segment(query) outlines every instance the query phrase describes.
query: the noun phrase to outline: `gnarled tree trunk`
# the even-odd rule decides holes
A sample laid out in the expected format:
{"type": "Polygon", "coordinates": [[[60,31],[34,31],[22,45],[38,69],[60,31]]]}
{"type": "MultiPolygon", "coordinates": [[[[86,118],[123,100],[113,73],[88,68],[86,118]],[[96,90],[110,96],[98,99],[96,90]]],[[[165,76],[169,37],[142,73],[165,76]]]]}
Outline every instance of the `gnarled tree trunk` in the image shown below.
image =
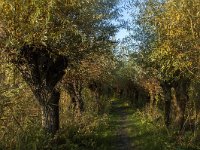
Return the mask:
{"type": "Polygon", "coordinates": [[[190,80],[186,78],[182,77],[180,77],[180,78],[174,85],[175,92],[176,96],[176,99],[180,109],[178,116],[178,123],[180,131],[183,131],[184,130],[185,116],[186,105],[189,100],[188,91],[190,84],[190,80]]]}
{"type": "Polygon", "coordinates": [[[166,81],[165,81],[163,82],[162,82],[161,86],[163,90],[165,105],[165,123],[168,128],[171,122],[171,103],[172,99],[171,88],[171,84],[166,81]]]}
{"type": "Polygon", "coordinates": [[[101,101],[100,103],[101,96],[103,93],[103,86],[102,88],[103,85],[99,82],[93,81],[88,85],[90,86],[88,86],[90,90],[93,94],[94,98],[95,101],[97,106],[96,107],[97,112],[100,113],[101,109],[101,101]]]}
{"type": "Polygon", "coordinates": [[[45,130],[51,134],[55,134],[56,132],[59,128],[59,105],[60,95],[59,91],[56,90],[56,86],[57,84],[62,78],[64,74],[64,70],[67,66],[68,64],[68,60],[65,56],[58,55],[51,53],[51,49],[49,47],[41,45],[26,45],[22,47],[17,59],[15,62],[16,67],[19,69],[22,74],[23,78],[25,81],[30,87],[32,91],[39,103],[41,107],[43,113],[42,118],[42,124],[45,130]]]}
{"type": "Polygon", "coordinates": [[[83,87],[82,86],[81,81],[72,81],[71,83],[67,83],[67,90],[71,98],[71,101],[74,111],[78,111],[76,112],[81,113],[84,111],[84,103],[82,95],[82,91],[83,87]]]}
{"type": "Polygon", "coordinates": [[[43,127],[47,132],[55,134],[58,129],[59,131],[59,107],[60,93],[58,91],[54,90],[51,95],[50,99],[49,99],[47,104],[43,105],[42,106],[42,125],[43,127]]]}

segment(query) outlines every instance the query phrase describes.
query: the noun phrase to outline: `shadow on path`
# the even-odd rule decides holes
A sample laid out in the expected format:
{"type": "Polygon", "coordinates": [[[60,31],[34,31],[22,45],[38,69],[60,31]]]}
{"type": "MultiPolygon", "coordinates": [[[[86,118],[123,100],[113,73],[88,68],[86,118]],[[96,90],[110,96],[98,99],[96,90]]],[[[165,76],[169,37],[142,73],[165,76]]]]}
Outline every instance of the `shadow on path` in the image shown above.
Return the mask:
{"type": "Polygon", "coordinates": [[[112,103],[112,107],[110,111],[110,127],[115,130],[115,138],[113,138],[113,149],[118,150],[132,150],[134,149],[132,143],[133,143],[132,141],[133,139],[129,136],[128,132],[130,128],[132,125],[131,121],[128,120],[128,115],[131,115],[133,112],[130,107],[126,102],[120,101],[113,101],[112,103]]]}

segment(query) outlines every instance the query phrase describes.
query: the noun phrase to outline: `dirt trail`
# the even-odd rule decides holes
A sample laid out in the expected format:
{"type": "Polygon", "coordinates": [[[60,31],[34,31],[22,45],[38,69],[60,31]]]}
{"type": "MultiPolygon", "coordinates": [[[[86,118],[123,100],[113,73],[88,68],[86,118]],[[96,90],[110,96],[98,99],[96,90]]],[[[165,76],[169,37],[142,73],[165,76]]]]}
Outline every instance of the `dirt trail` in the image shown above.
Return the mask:
{"type": "Polygon", "coordinates": [[[116,127],[117,131],[116,132],[116,150],[134,150],[131,144],[132,143],[131,139],[132,141],[131,136],[130,138],[128,134],[128,130],[130,127],[130,122],[127,117],[128,115],[128,109],[130,109],[129,106],[126,106],[122,103],[117,102],[113,102],[112,114],[114,114],[116,116],[113,122],[116,127]]]}

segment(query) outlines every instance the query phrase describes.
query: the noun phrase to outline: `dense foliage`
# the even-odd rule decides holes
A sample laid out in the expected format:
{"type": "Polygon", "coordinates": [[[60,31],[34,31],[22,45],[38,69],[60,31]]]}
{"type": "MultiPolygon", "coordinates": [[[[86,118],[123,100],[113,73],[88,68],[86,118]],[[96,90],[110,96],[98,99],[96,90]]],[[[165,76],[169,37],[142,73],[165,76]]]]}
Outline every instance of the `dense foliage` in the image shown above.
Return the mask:
{"type": "Polygon", "coordinates": [[[115,149],[116,143],[112,143],[119,135],[115,132],[123,132],[118,130],[123,124],[121,120],[125,120],[123,115],[128,114],[126,119],[130,121],[128,134],[133,137],[133,142],[136,149],[200,149],[199,139],[200,135],[199,125],[200,113],[199,109],[200,101],[200,40],[200,0],[129,0],[123,7],[119,0],[18,0],[0,0],[0,96],[0,149],[72,149],[76,150],[93,149],[115,149]],[[120,28],[128,28],[128,36],[121,41],[115,40],[115,35],[120,28]],[[119,22],[124,8],[130,19],[126,22],[119,22]]]}

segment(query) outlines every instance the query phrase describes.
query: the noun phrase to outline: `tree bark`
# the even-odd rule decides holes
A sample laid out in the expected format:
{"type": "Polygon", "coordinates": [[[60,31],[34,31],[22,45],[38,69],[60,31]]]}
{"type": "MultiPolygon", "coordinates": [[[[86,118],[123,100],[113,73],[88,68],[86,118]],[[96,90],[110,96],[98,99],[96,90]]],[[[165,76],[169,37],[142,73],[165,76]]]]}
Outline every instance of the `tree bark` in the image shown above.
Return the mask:
{"type": "Polygon", "coordinates": [[[56,90],[56,86],[57,84],[62,78],[65,73],[64,70],[67,68],[68,64],[68,58],[64,56],[58,54],[52,55],[52,50],[48,46],[38,45],[24,45],[21,49],[20,53],[19,53],[16,61],[14,61],[15,64],[19,70],[22,74],[23,78],[25,81],[30,87],[41,107],[43,113],[42,118],[42,124],[45,130],[51,134],[55,134],[56,132],[59,128],[59,105],[60,93],[56,90]]]}
{"type": "Polygon", "coordinates": [[[102,84],[94,81],[90,83],[88,87],[89,87],[90,91],[93,93],[94,99],[96,103],[97,106],[96,107],[97,112],[100,113],[101,109],[101,103],[100,102],[101,96],[103,93],[102,88],[102,84]]]}
{"type": "Polygon", "coordinates": [[[185,117],[185,113],[186,105],[189,99],[188,92],[188,91],[190,84],[190,80],[186,78],[181,77],[175,84],[174,89],[175,89],[176,99],[178,103],[180,109],[178,117],[178,123],[180,131],[183,131],[184,129],[185,117]]]}
{"type": "Polygon", "coordinates": [[[42,125],[46,132],[47,131],[49,133],[55,134],[59,129],[59,105],[60,93],[57,91],[53,91],[51,96],[50,99],[49,99],[47,104],[42,106],[42,125]]]}
{"type": "Polygon", "coordinates": [[[77,85],[81,83],[77,82],[78,83],[74,82],[72,83],[68,83],[67,88],[68,91],[71,98],[72,105],[74,110],[77,111],[79,112],[77,113],[82,113],[84,110],[84,102],[82,96],[82,85],[77,85]]]}
{"type": "Polygon", "coordinates": [[[165,124],[168,128],[171,123],[171,104],[172,98],[171,89],[171,85],[167,82],[166,81],[162,83],[161,86],[163,90],[165,105],[165,124]]]}

